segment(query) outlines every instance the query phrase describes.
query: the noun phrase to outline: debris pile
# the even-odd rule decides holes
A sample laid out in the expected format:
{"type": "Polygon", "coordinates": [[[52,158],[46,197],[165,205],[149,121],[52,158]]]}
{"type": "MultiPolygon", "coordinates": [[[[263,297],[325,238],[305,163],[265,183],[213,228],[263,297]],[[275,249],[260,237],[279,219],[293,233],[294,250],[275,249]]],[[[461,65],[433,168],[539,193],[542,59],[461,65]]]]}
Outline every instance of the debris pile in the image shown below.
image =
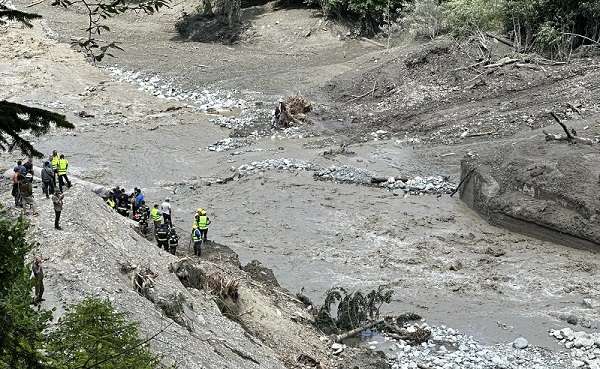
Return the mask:
{"type": "Polygon", "coordinates": [[[572,359],[572,368],[591,369],[596,369],[600,368],[600,333],[587,333],[583,331],[574,331],[570,328],[564,328],[559,330],[551,330],[549,334],[553,337],[560,341],[561,345],[570,350],[570,354],[572,359]]]}
{"type": "Polygon", "coordinates": [[[312,171],[316,169],[312,163],[302,160],[294,159],[281,158],[277,159],[271,159],[260,161],[255,161],[249,164],[244,164],[237,168],[237,172],[242,176],[254,174],[267,170],[289,171],[294,172],[303,170],[306,171],[312,171]]]}
{"type": "Polygon", "coordinates": [[[254,137],[256,136],[251,136],[246,138],[226,138],[218,141],[207,148],[208,151],[212,151],[219,152],[237,149],[243,147],[253,144],[255,142],[254,137]]]}
{"type": "Polygon", "coordinates": [[[273,128],[278,129],[284,129],[294,125],[298,126],[308,122],[306,114],[312,110],[312,104],[305,97],[298,95],[294,96],[289,96],[285,99],[280,99],[273,113],[271,123],[273,128]]]}
{"type": "Polygon", "coordinates": [[[210,109],[230,109],[245,106],[246,102],[240,99],[236,99],[233,95],[235,91],[230,92],[201,90],[195,91],[188,91],[178,87],[171,81],[165,81],[157,75],[145,75],[139,71],[126,71],[114,66],[106,68],[109,74],[118,81],[127,82],[138,86],[139,90],[147,92],[159,98],[178,101],[188,101],[192,103],[202,111],[207,111],[210,109]]]}
{"type": "Polygon", "coordinates": [[[252,124],[252,119],[243,119],[239,117],[219,117],[217,118],[209,119],[209,122],[226,129],[231,129],[231,130],[244,128],[252,124]]]}
{"type": "Polygon", "coordinates": [[[433,176],[423,177],[417,176],[411,179],[407,179],[394,177],[390,177],[384,182],[380,183],[380,186],[392,190],[396,190],[400,189],[411,195],[426,194],[450,194],[455,191],[457,185],[449,181],[447,177],[437,176],[433,176]]]}
{"type": "Polygon", "coordinates": [[[334,166],[321,170],[314,174],[314,178],[322,180],[329,180],[344,183],[351,183],[367,185],[372,184],[373,175],[367,170],[346,165],[338,167],[334,166]]]}
{"type": "Polygon", "coordinates": [[[451,183],[447,177],[439,176],[433,176],[423,177],[417,176],[413,178],[389,177],[379,177],[375,176],[367,170],[350,166],[331,166],[314,174],[314,178],[322,180],[329,180],[344,183],[351,183],[365,185],[378,186],[392,191],[397,190],[402,190],[406,194],[412,195],[427,194],[450,194],[454,192],[457,184],[451,183]]]}
{"type": "MultiPolygon", "coordinates": [[[[428,341],[418,345],[412,345],[402,340],[392,340],[392,345],[389,349],[394,357],[393,369],[440,368],[473,369],[505,369],[534,368],[539,369],[572,368],[571,360],[566,353],[558,353],[522,344],[525,339],[519,338],[512,343],[487,346],[481,344],[473,339],[473,337],[464,335],[451,328],[442,327],[429,327],[424,323],[419,325],[413,325],[406,328],[411,330],[424,329],[431,329],[432,335],[428,341]],[[518,341],[518,345],[514,344],[518,341]]],[[[373,347],[380,343],[373,342],[373,347]]]]}

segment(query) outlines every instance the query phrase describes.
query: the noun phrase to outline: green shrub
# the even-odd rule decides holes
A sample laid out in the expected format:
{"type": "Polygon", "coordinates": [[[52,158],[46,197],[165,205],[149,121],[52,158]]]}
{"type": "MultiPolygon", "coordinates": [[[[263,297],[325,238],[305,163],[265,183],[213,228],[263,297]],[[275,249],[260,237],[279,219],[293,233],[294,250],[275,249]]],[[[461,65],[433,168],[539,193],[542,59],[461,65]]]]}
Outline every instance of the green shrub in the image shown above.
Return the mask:
{"type": "Polygon", "coordinates": [[[43,368],[44,359],[39,350],[42,346],[43,340],[42,332],[50,318],[50,313],[36,310],[32,308],[31,284],[29,279],[30,271],[25,262],[26,257],[32,246],[26,240],[27,223],[22,219],[15,220],[9,219],[0,209],[0,369],[28,369],[43,368]]]}
{"type": "Polygon", "coordinates": [[[416,38],[426,38],[433,39],[447,30],[447,22],[443,7],[438,0],[417,0],[408,12],[408,14],[404,20],[405,25],[410,33],[416,38]]]}
{"type": "MultiPolygon", "coordinates": [[[[381,26],[385,24],[387,15],[396,13],[408,5],[412,1],[406,0],[316,0],[326,15],[339,20],[354,23],[359,25],[361,33],[366,34],[373,34],[379,32],[381,26]]],[[[309,0],[307,4],[314,4],[314,0],[309,0]]]]}
{"type": "Polygon", "coordinates": [[[478,31],[497,30],[501,29],[504,23],[503,9],[504,1],[502,0],[493,1],[485,0],[451,0],[446,3],[446,13],[449,24],[453,32],[459,35],[466,35],[478,31]]]}
{"type": "Polygon", "coordinates": [[[57,369],[87,368],[102,369],[153,369],[157,367],[159,362],[158,358],[150,353],[138,333],[138,325],[127,320],[125,315],[115,311],[110,302],[93,299],[86,299],[77,305],[60,320],[56,330],[50,334],[47,349],[51,365],[57,369]]]}

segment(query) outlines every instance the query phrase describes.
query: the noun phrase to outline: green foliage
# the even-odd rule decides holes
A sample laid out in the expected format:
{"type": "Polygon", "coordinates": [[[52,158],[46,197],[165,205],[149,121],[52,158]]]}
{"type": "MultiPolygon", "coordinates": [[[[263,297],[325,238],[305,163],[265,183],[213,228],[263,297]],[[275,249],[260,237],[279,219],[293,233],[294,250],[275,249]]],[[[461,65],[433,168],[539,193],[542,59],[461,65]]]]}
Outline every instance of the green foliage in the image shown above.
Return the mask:
{"type": "MultiPolygon", "coordinates": [[[[398,12],[408,5],[412,1],[406,0],[316,0],[325,13],[327,15],[339,20],[348,21],[359,24],[362,33],[371,34],[378,32],[380,27],[385,23],[386,15],[398,12]]],[[[314,3],[309,1],[309,4],[314,3]]]]}
{"type": "Polygon", "coordinates": [[[29,270],[25,263],[26,256],[31,249],[31,245],[26,241],[25,235],[28,224],[21,218],[16,221],[11,220],[4,214],[0,212],[0,266],[0,369],[28,369],[43,368],[43,358],[38,349],[42,347],[43,339],[42,333],[51,315],[47,312],[39,311],[32,309],[31,284],[29,278],[29,270]]]}
{"type": "Polygon", "coordinates": [[[458,35],[468,35],[478,31],[486,31],[491,30],[505,33],[512,40],[519,51],[529,51],[534,49],[540,51],[545,52],[557,57],[566,57],[572,49],[587,43],[600,40],[600,1],[527,0],[500,0],[496,1],[478,0],[449,0],[446,4],[447,14],[451,28],[458,35]]]}
{"type": "Polygon", "coordinates": [[[454,33],[461,35],[469,34],[477,30],[485,31],[488,30],[497,30],[501,28],[504,22],[503,13],[503,0],[494,1],[482,0],[449,0],[446,4],[446,14],[450,25],[454,33]]]}
{"type": "Polygon", "coordinates": [[[110,302],[93,299],[86,299],[77,305],[63,317],[59,321],[58,327],[49,335],[49,342],[47,348],[50,365],[57,369],[133,369],[152,369],[158,367],[159,359],[147,350],[146,341],[139,338],[138,327],[136,323],[128,322],[125,315],[115,311],[110,302]]]}
{"type": "Polygon", "coordinates": [[[445,31],[447,27],[447,22],[444,7],[440,4],[438,0],[417,0],[408,12],[408,14],[404,20],[404,22],[411,34],[417,38],[426,38],[433,39],[445,31]]]}
{"type": "Polygon", "coordinates": [[[0,101],[0,149],[5,150],[10,150],[16,146],[24,153],[30,156],[42,157],[44,155],[35,149],[29,141],[21,137],[22,132],[29,132],[37,136],[47,133],[52,126],[71,129],[75,127],[66,120],[65,116],[42,109],[30,107],[23,105],[6,101],[0,101]]]}
{"type": "Polygon", "coordinates": [[[359,291],[349,293],[346,289],[339,287],[328,290],[323,304],[319,309],[315,320],[317,327],[326,333],[338,333],[356,328],[363,325],[368,322],[379,318],[381,305],[390,303],[393,295],[393,290],[387,289],[380,285],[377,289],[372,290],[366,295],[359,291]]]}

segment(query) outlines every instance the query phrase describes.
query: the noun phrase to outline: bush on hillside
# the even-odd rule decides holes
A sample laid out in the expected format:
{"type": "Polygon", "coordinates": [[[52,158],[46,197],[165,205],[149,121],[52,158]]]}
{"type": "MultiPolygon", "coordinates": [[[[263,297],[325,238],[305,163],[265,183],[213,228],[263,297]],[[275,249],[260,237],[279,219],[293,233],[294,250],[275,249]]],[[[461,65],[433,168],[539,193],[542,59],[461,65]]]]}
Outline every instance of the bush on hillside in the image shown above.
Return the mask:
{"type": "Polygon", "coordinates": [[[397,13],[408,6],[413,1],[409,0],[306,0],[306,4],[310,6],[318,5],[326,15],[339,21],[346,22],[358,25],[362,34],[368,35],[372,35],[378,32],[383,25],[387,22],[391,15],[397,13]]]}
{"type": "Polygon", "coordinates": [[[563,58],[567,57],[573,49],[585,44],[594,44],[600,41],[600,1],[526,0],[500,0],[496,1],[478,0],[448,0],[445,5],[450,27],[455,34],[462,35],[467,35],[480,31],[496,31],[504,34],[512,40],[519,51],[529,51],[534,50],[544,52],[554,57],[563,58]]]}
{"type": "Polygon", "coordinates": [[[444,12],[444,7],[440,4],[439,0],[417,0],[409,10],[406,17],[402,20],[409,33],[418,39],[433,39],[443,33],[447,30],[447,21],[444,12]]]}

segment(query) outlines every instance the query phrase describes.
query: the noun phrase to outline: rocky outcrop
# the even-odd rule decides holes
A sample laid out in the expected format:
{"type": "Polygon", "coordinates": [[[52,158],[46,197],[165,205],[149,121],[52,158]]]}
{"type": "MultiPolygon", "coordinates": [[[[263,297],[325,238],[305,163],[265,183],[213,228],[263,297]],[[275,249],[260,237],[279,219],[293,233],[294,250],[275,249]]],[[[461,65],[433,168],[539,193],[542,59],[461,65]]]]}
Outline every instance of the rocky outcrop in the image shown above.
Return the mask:
{"type": "Polygon", "coordinates": [[[575,247],[596,249],[600,247],[600,223],[598,217],[600,212],[599,181],[600,169],[598,165],[600,154],[596,147],[590,146],[545,142],[541,139],[520,141],[509,145],[497,146],[472,158],[465,159],[462,163],[462,177],[464,181],[461,191],[462,200],[492,223],[521,233],[575,247]]]}
{"type": "MultiPolygon", "coordinates": [[[[39,243],[36,253],[48,258],[45,264],[46,274],[46,300],[43,307],[47,309],[56,308],[55,318],[59,317],[67,306],[90,296],[110,300],[117,310],[126,313],[131,320],[139,322],[142,335],[151,336],[163,330],[150,344],[153,351],[161,356],[166,365],[177,364],[178,369],[216,368],[285,368],[276,353],[259,341],[249,336],[240,325],[223,316],[212,297],[202,291],[184,287],[177,276],[169,270],[169,265],[177,261],[176,257],[161,250],[136,233],[130,221],[114,213],[95,195],[83,185],[76,185],[66,193],[62,222],[63,231],[54,230],[52,202],[40,196],[35,198],[39,215],[31,219],[33,235],[39,243]]],[[[10,195],[6,192],[1,198],[6,205],[10,204],[10,195]]]]}

